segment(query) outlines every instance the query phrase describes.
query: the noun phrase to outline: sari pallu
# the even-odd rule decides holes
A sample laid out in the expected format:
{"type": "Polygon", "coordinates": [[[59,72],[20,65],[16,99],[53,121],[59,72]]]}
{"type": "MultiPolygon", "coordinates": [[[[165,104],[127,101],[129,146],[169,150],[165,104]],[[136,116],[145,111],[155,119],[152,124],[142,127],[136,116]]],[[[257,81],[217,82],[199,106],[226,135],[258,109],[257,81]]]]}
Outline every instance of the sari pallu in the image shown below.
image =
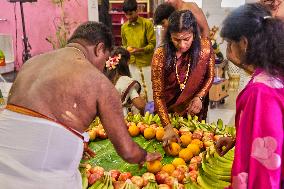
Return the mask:
{"type": "MultiPolygon", "coordinates": [[[[201,40],[201,50],[199,54],[199,60],[195,68],[189,73],[187,82],[184,90],[180,92],[179,84],[177,80],[175,71],[170,73],[166,73],[165,68],[165,52],[163,47],[158,48],[155,52],[152,63],[152,75],[153,91],[155,106],[155,108],[159,115],[161,119],[163,125],[171,124],[167,113],[176,113],[184,117],[187,113],[187,109],[191,100],[196,96],[204,98],[202,109],[198,115],[202,120],[206,117],[209,101],[208,92],[212,84],[214,76],[214,67],[215,61],[214,54],[212,50],[210,40],[203,38],[201,40]]],[[[177,68],[182,71],[179,73],[185,73],[178,75],[184,76],[181,81],[184,81],[185,74],[187,69],[187,64],[182,63],[180,68],[177,68]]]]}

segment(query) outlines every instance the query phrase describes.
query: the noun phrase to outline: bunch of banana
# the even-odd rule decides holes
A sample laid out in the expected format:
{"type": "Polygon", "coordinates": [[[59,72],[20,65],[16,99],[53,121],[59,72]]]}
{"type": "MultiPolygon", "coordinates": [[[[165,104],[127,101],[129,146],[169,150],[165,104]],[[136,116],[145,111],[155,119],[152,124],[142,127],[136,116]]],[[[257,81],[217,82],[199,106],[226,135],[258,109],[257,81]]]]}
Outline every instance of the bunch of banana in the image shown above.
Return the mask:
{"type": "Polygon", "coordinates": [[[202,165],[199,170],[199,174],[197,178],[197,181],[200,186],[206,189],[215,189],[228,187],[230,185],[232,164],[234,157],[234,149],[230,150],[225,156],[221,157],[211,148],[210,148],[206,151],[205,158],[203,158],[202,165]]]}
{"type": "Polygon", "coordinates": [[[150,179],[149,178],[148,183],[145,187],[142,188],[145,189],[158,189],[159,187],[155,180],[150,179]]]}
{"type": "Polygon", "coordinates": [[[82,176],[82,189],[87,189],[88,187],[88,178],[86,173],[83,173],[82,176]]]}
{"type": "Polygon", "coordinates": [[[109,172],[105,172],[105,173],[102,179],[101,179],[97,181],[90,187],[87,189],[114,189],[114,186],[113,185],[111,176],[109,172]]]}
{"type": "Polygon", "coordinates": [[[124,189],[137,189],[137,187],[130,181],[132,180],[127,179],[125,182],[123,187],[121,188],[124,189]]]}
{"type": "Polygon", "coordinates": [[[196,183],[189,180],[185,182],[184,185],[184,189],[201,189],[201,187],[196,183]]]}

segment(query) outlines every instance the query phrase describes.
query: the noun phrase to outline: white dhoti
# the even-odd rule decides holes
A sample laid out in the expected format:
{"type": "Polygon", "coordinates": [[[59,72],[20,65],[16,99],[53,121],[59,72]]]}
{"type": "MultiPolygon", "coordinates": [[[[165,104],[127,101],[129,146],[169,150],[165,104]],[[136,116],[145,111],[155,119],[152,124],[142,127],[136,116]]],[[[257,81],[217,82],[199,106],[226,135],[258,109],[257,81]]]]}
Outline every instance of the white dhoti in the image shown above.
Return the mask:
{"type": "Polygon", "coordinates": [[[4,109],[6,110],[0,111],[0,188],[7,189],[14,189],[18,188],[25,189],[78,189],[82,188],[81,176],[78,168],[83,152],[83,140],[59,124],[45,119],[25,115],[4,109]]]}
{"type": "Polygon", "coordinates": [[[141,95],[147,97],[146,101],[147,99],[148,103],[149,101],[153,101],[153,94],[151,78],[151,66],[141,67],[137,67],[136,65],[130,64],[129,66],[131,74],[131,77],[136,80],[141,84],[142,88],[141,95]]]}

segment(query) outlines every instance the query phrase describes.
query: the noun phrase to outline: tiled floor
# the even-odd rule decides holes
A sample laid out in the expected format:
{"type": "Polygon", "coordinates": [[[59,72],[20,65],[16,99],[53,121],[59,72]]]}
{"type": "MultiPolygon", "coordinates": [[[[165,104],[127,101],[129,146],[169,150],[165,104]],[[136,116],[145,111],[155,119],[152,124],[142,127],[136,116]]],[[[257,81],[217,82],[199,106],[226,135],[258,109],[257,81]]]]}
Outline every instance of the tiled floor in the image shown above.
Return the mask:
{"type": "Polygon", "coordinates": [[[225,99],[225,103],[223,104],[219,104],[214,108],[209,108],[207,121],[210,123],[215,122],[220,118],[223,120],[224,124],[229,125],[235,125],[235,119],[236,99],[238,92],[239,91],[229,91],[229,96],[225,99]]]}

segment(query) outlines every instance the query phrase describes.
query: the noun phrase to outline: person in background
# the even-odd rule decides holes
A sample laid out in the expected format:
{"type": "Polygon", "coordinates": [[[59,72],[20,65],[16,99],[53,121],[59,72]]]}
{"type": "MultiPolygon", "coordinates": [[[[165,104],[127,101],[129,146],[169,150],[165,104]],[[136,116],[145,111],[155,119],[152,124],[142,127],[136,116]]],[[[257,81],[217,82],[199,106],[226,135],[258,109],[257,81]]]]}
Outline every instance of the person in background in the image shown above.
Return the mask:
{"type": "Polygon", "coordinates": [[[227,42],[227,58],[242,69],[244,64],[253,66],[255,71],[249,83],[237,98],[235,123],[236,129],[236,138],[226,137],[221,138],[217,141],[216,148],[217,152],[222,156],[235,145],[235,156],[232,171],[232,188],[243,188],[254,189],[256,188],[283,189],[284,185],[284,165],[283,161],[284,147],[283,140],[284,142],[284,23],[279,19],[273,18],[270,11],[264,6],[258,3],[253,4],[246,4],[236,9],[224,20],[221,35],[227,42]]]}
{"type": "Polygon", "coordinates": [[[83,151],[83,143],[86,139],[83,134],[95,117],[99,116],[109,138],[119,155],[127,162],[141,164],[161,157],[160,154],[147,152],[136,144],[129,135],[124,120],[119,94],[111,82],[102,73],[106,60],[109,56],[112,45],[112,36],[110,31],[105,25],[95,22],[88,22],[79,26],[70,38],[66,47],[36,56],[28,60],[19,71],[10,91],[6,108],[0,112],[0,182],[1,188],[16,188],[20,187],[24,189],[49,189],[53,188],[76,189],[82,188],[81,174],[78,169],[83,151]]]}
{"type": "Polygon", "coordinates": [[[210,31],[209,26],[207,22],[206,18],[202,10],[203,9],[200,9],[196,3],[192,2],[185,2],[182,0],[165,0],[165,2],[167,2],[174,6],[176,10],[180,11],[181,10],[190,10],[193,14],[196,19],[197,23],[199,27],[200,31],[202,37],[209,37],[209,33],[210,31]]]}
{"type": "Polygon", "coordinates": [[[162,124],[165,128],[165,135],[164,139],[165,144],[176,138],[176,136],[170,123],[169,113],[175,113],[181,116],[185,116],[189,114],[198,116],[200,120],[206,119],[209,101],[208,93],[213,81],[215,60],[213,51],[211,47],[210,39],[200,37],[196,20],[192,12],[188,10],[176,11],[169,16],[169,23],[164,45],[156,49],[152,62],[152,76],[154,103],[156,111],[160,117],[162,124]]]}
{"type": "Polygon", "coordinates": [[[284,20],[284,5],[283,0],[260,0],[260,4],[261,3],[266,6],[270,10],[273,17],[276,17],[282,20],[283,22],[284,20]]]}
{"type": "Polygon", "coordinates": [[[142,93],[145,97],[147,101],[152,101],[152,92],[150,74],[151,76],[151,66],[150,66],[153,54],[156,44],[156,39],[155,37],[153,23],[148,19],[138,16],[137,8],[137,4],[136,0],[125,0],[123,4],[123,10],[128,20],[127,22],[122,25],[121,30],[122,43],[123,47],[129,51],[131,55],[130,59],[129,64],[130,71],[133,78],[138,81],[142,84],[142,93]]]}
{"type": "Polygon", "coordinates": [[[154,21],[154,25],[160,25],[165,29],[167,29],[168,25],[168,19],[171,14],[175,11],[175,7],[174,7],[169,3],[163,3],[159,5],[158,6],[155,10],[153,19],[154,21]]]}
{"type": "Polygon", "coordinates": [[[139,82],[131,78],[131,75],[129,69],[128,62],[130,58],[130,56],[129,52],[125,49],[121,47],[118,47],[112,51],[111,56],[107,62],[106,65],[106,70],[107,68],[106,74],[107,76],[115,86],[116,90],[117,89],[121,96],[121,100],[123,107],[124,116],[125,116],[130,112],[134,111],[134,114],[138,112],[132,109],[135,108],[143,115],[144,113],[144,109],[146,104],[145,99],[140,96],[139,94],[141,90],[141,86],[139,82]]]}

